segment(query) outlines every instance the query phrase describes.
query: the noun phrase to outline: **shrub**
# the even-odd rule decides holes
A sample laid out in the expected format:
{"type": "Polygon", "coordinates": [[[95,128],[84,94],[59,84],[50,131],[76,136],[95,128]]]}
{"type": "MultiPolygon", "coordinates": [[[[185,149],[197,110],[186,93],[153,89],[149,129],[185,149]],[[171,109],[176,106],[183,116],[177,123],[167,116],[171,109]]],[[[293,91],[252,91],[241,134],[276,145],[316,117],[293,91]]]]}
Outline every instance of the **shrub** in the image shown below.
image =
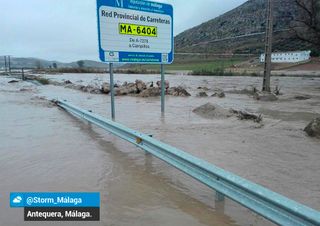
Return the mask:
{"type": "Polygon", "coordinates": [[[35,80],[36,80],[42,84],[44,85],[48,85],[50,83],[48,79],[41,77],[36,77],[35,80]]]}

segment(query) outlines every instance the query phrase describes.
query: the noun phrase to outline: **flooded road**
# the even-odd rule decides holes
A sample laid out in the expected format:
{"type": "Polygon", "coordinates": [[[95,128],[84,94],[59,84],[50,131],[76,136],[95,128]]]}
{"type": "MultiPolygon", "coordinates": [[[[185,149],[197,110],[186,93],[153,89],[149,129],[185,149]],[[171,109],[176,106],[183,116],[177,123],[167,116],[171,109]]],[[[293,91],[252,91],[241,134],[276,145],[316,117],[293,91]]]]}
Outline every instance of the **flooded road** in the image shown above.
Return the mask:
{"type": "MultiPolygon", "coordinates": [[[[110,118],[110,96],[90,94],[57,86],[38,86],[25,82],[8,84],[9,78],[0,78],[0,191],[2,197],[7,197],[11,191],[100,191],[102,200],[101,221],[89,225],[262,225],[272,225],[229,199],[223,204],[214,202],[214,192],[159,160],[98,128],[75,118],[48,103],[45,99],[65,99],[85,109],[89,109],[106,117],[110,118]]],[[[216,165],[320,211],[320,141],[306,136],[303,129],[311,119],[320,115],[320,78],[291,78],[277,77],[273,79],[273,86],[278,85],[284,94],[278,102],[259,102],[248,96],[234,93],[251,85],[260,88],[261,78],[245,77],[200,77],[167,75],[171,85],[182,85],[191,93],[193,97],[167,97],[167,111],[165,117],[161,117],[159,98],[116,97],[116,117],[117,121],[179,148],[216,165]],[[260,127],[254,122],[240,121],[236,118],[207,120],[193,113],[193,109],[208,102],[218,104],[227,108],[243,109],[257,113],[262,113],[264,117],[264,126],[260,127]],[[198,87],[209,87],[208,94],[212,94],[216,88],[226,90],[226,98],[222,99],[213,97],[197,98],[198,87]],[[309,100],[295,100],[295,95],[311,95],[309,100]]],[[[51,79],[59,81],[67,80],[81,84],[100,84],[108,79],[106,75],[86,75],[67,74],[63,75],[46,75],[51,79]]],[[[23,211],[9,208],[9,202],[0,205],[0,220],[5,225],[23,225],[23,211]]],[[[120,83],[140,79],[146,82],[160,80],[160,75],[116,75],[115,79],[120,83]]],[[[76,223],[64,223],[58,225],[76,225],[76,223]]],[[[31,225],[43,225],[35,223],[31,225]]]]}

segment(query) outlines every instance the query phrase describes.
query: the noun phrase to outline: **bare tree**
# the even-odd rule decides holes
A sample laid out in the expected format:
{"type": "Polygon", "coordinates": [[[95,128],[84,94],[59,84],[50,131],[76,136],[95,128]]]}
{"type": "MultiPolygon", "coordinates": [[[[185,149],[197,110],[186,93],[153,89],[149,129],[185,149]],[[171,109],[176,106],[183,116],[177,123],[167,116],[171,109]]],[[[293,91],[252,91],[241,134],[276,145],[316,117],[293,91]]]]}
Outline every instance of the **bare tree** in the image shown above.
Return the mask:
{"type": "Polygon", "coordinates": [[[292,27],[296,35],[299,39],[309,43],[315,46],[320,49],[320,0],[294,0],[296,4],[301,12],[298,18],[296,18],[294,22],[292,27]]]}

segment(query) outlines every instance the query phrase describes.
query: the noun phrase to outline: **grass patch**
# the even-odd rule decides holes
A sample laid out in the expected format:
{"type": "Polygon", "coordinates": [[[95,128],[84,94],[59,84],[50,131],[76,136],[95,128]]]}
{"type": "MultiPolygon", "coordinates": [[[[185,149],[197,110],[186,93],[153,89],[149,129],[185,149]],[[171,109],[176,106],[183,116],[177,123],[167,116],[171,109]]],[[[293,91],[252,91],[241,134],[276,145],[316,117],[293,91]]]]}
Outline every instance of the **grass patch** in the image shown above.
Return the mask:
{"type": "Polygon", "coordinates": [[[224,69],[220,68],[216,68],[218,69],[210,70],[203,69],[199,70],[194,70],[190,73],[188,74],[193,75],[204,75],[221,76],[232,76],[235,74],[230,72],[225,72],[224,69]]]}
{"type": "Polygon", "coordinates": [[[42,84],[42,85],[46,85],[50,84],[49,79],[48,79],[41,77],[35,77],[35,80],[42,84]]]}
{"type": "Polygon", "coordinates": [[[33,71],[36,73],[42,72],[40,73],[47,73],[51,74],[58,73],[94,73],[98,74],[101,73],[105,73],[108,71],[105,69],[101,68],[55,68],[57,69],[52,68],[50,69],[41,69],[33,71]]]}
{"type": "Polygon", "coordinates": [[[123,74],[158,74],[161,72],[158,70],[149,70],[142,68],[143,69],[137,68],[130,69],[130,68],[128,69],[116,69],[115,68],[114,73],[123,74]]]}
{"type": "MultiPolygon", "coordinates": [[[[218,72],[230,67],[236,64],[238,64],[244,61],[244,59],[234,58],[209,59],[179,59],[179,58],[174,61],[174,63],[169,65],[165,65],[165,70],[168,71],[185,71],[198,72],[204,74],[207,72],[210,73],[214,72],[218,72]]],[[[125,69],[129,69],[135,71],[159,71],[160,69],[160,65],[154,65],[150,64],[141,65],[133,64],[129,65],[130,64],[122,66],[122,67],[118,68],[121,70],[125,69]]]]}
{"type": "Polygon", "coordinates": [[[254,77],[258,77],[260,76],[256,73],[249,73],[245,72],[239,73],[228,71],[225,70],[221,68],[216,68],[218,69],[211,70],[207,70],[203,69],[199,70],[195,70],[188,74],[190,75],[194,75],[211,76],[247,76],[254,77]]]}

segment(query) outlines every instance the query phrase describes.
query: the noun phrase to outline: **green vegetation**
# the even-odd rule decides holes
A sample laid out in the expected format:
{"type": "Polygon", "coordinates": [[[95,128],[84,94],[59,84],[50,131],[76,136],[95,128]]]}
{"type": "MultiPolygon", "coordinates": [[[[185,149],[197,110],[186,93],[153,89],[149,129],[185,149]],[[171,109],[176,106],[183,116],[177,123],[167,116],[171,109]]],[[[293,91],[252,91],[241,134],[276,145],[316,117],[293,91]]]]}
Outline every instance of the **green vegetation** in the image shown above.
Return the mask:
{"type": "Polygon", "coordinates": [[[50,83],[48,79],[41,77],[35,77],[35,80],[44,85],[48,85],[50,83]]]}
{"type": "Polygon", "coordinates": [[[189,74],[194,75],[204,75],[221,76],[231,76],[235,75],[235,74],[231,72],[227,72],[223,69],[221,68],[217,68],[213,70],[200,69],[202,70],[194,70],[189,74]]]}
{"type": "Polygon", "coordinates": [[[314,57],[319,57],[320,55],[320,50],[316,49],[313,49],[311,53],[311,56],[314,57]]]}
{"type": "Polygon", "coordinates": [[[82,67],[84,68],[54,68],[46,69],[34,70],[34,72],[46,73],[98,73],[106,73],[106,69],[94,68],[88,68],[82,67]]]}
{"type": "MultiPolygon", "coordinates": [[[[173,64],[165,66],[165,70],[170,73],[170,71],[185,71],[192,72],[189,74],[208,74],[212,75],[213,73],[219,75],[223,74],[225,69],[237,64],[247,59],[233,58],[213,58],[209,59],[203,56],[191,57],[179,57],[175,60],[173,64]]],[[[130,71],[134,73],[159,73],[160,69],[160,65],[126,65],[118,69],[118,71],[126,71],[126,73],[130,73],[130,71]]]]}
{"type": "Polygon", "coordinates": [[[221,69],[217,68],[219,69],[211,70],[195,70],[188,74],[192,75],[196,75],[211,76],[248,76],[256,77],[260,76],[256,73],[249,73],[245,72],[239,73],[229,71],[221,69]]]}
{"type": "Polygon", "coordinates": [[[123,74],[159,74],[160,72],[160,70],[154,70],[142,68],[141,69],[139,68],[131,68],[123,69],[119,68],[121,69],[116,69],[115,68],[114,73],[123,74]]]}

